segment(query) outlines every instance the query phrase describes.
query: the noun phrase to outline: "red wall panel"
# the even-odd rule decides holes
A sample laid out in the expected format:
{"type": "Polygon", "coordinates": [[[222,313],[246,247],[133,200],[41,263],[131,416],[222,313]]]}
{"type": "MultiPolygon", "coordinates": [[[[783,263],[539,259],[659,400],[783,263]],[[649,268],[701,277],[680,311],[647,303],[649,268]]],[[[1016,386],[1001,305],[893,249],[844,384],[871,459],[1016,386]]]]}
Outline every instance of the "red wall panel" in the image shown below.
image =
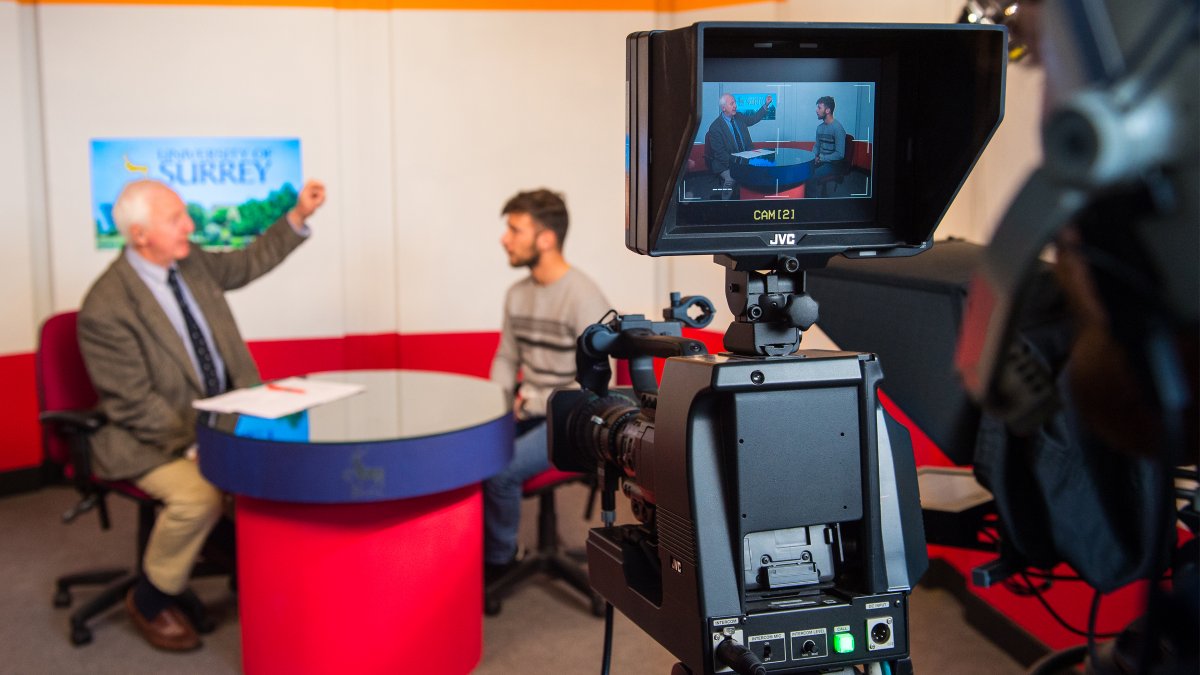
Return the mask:
{"type": "Polygon", "coordinates": [[[3,422],[0,426],[0,472],[35,467],[41,463],[41,433],[37,418],[37,401],[34,359],[32,354],[0,355],[0,409],[3,413],[3,422]]]}
{"type": "MultiPolygon", "coordinates": [[[[308,339],[253,341],[248,345],[264,379],[275,379],[317,371],[392,368],[444,371],[486,377],[499,340],[497,332],[398,335],[391,333],[308,339]]],[[[0,410],[4,411],[4,424],[0,424],[0,472],[33,468],[41,463],[42,455],[33,354],[0,355],[0,410]]]]}

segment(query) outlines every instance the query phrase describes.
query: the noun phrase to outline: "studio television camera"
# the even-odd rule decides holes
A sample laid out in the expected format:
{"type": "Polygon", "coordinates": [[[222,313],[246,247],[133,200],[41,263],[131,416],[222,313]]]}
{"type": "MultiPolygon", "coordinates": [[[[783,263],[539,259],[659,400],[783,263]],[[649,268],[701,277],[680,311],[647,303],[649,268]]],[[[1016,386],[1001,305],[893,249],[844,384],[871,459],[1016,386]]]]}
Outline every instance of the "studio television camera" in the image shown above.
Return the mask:
{"type": "Polygon", "coordinates": [[[933,232],[1002,117],[1007,34],[997,26],[703,23],[676,30],[636,33],[627,38],[629,143],[627,247],[645,256],[712,254],[725,269],[727,301],[735,319],[724,335],[724,353],[713,355],[681,329],[706,325],[713,312],[706,298],[674,296],[661,322],[630,314],[591,326],[577,341],[579,390],[558,390],[550,400],[550,454],[558,469],[598,473],[604,489],[605,526],[591,531],[586,545],[593,588],[678,658],[680,672],[801,673],[870,663],[880,672],[910,672],[907,597],[927,566],[914,462],[907,431],[884,411],[876,394],[884,372],[873,354],[798,350],[802,332],[817,321],[817,303],[805,293],[805,273],[836,255],[864,259],[915,255],[930,247],[933,232]],[[609,356],[630,360],[633,389],[609,390],[609,356]],[[616,489],[628,496],[637,523],[612,525],[616,489]],[[720,155],[721,124],[736,137],[736,151],[720,155]],[[659,387],[652,358],[667,356],[659,387]]]}

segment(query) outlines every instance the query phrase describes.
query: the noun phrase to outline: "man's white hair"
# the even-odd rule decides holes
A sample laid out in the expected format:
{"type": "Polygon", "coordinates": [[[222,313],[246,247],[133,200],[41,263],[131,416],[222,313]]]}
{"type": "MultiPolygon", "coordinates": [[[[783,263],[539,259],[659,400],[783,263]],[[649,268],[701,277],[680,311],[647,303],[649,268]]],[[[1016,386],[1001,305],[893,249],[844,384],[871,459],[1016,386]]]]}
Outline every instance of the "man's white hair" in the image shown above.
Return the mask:
{"type": "Polygon", "coordinates": [[[129,230],[133,225],[138,224],[148,227],[150,223],[151,200],[150,195],[156,188],[171,189],[162,182],[150,179],[144,179],[131,182],[125,185],[112,208],[112,218],[116,227],[123,237],[129,240],[129,230]]]}

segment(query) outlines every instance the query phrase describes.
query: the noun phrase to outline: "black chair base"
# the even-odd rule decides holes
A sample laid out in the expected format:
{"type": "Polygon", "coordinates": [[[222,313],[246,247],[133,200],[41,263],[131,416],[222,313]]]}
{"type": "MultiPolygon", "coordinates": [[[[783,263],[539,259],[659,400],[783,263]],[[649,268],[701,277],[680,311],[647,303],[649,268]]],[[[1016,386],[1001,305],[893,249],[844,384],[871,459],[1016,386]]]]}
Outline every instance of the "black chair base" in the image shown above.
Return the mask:
{"type": "MultiPolygon", "coordinates": [[[[73,587],[102,585],[100,592],[70,614],[69,623],[71,644],[78,647],[92,642],[93,634],[88,622],[96,616],[123,603],[125,596],[137,581],[140,574],[140,563],[157,514],[156,503],[138,501],[137,569],[108,568],[65,575],[57,579],[53,603],[56,608],[69,608],[73,602],[72,591],[73,587]]],[[[179,606],[199,633],[207,634],[215,631],[216,623],[208,614],[201,600],[188,588],[177,600],[179,606]]],[[[192,577],[214,576],[226,574],[230,575],[230,589],[236,591],[236,573],[227,566],[201,560],[193,570],[192,577]]]]}
{"type": "Polygon", "coordinates": [[[72,604],[73,599],[70,591],[72,587],[80,585],[103,585],[108,584],[124,576],[129,575],[129,570],[124,568],[111,568],[113,569],[96,570],[67,575],[60,577],[56,580],[56,590],[53,600],[53,607],[58,608],[66,608],[72,604]]]}
{"type": "Polygon", "coordinates": [[[561,548],[557,531],[556,511],[554,501],[555,485],[538,493],[539,502],[538,547],[500,577],[485,587],[484,611],[489,617],[501,613],[503,600],[520,584],[536,574],[543,574],[565,582],[588,599],[592,615],[599,617],[605,613],[605,601],[592,590],[585,567],[561,548]]]}
{"type": "Polygon", "coordinates": [[[591,613],[598,617],[604,615],[604,600],[592,590],[585,569],[568,555],[559,551],[545,552],[539,551],[529,555],[501,577],[486,587],[484,609],[486,615],[495,616],[502,611],[502,602],[522,583],[531,577],[540,573],[565,582],[589,600],[591,613]]]}
{"type": "Polygon", "coordinates": [[[56,583],[56,591],[53,602],[55,607],[63,608],[71,605],[72,601],[70,590],[72,586],[83,585],[106,584],[101,592],[70,614],[69,621],[70,633],[69,638],[73,646],[86,645],[92,641],[93,635],[87,624],[90,619],[120,603],[136,581],[136,576],[125,570],[112,569],[93,571],[69,575],[59,578],[56,583]]]}
{"type": "MultiPolygon", "coordinates": [[[[121,605],[130,589],[136,584],[138,577],[125,570],[105,570],[69,575],[59,578],[56,583],[57,587],[53,602],[56,608],[69,607],[72,603],[70,588],[77,585],[106,584],[99,594],[70,614],[69,621],[71,644],[78,647],[91,643],[94,636],[88,623],[91,619],[115,606],[121,605]]],[[[191,589],[187,589],[177,600],[179,606],[199,634],[208,634],[214,631],[217,624],[208,613],[203,603],[191,589]]],[[[195,576],[203,576],[227,573],[223,570],[203,570],[198,565],[195,576]]]]}

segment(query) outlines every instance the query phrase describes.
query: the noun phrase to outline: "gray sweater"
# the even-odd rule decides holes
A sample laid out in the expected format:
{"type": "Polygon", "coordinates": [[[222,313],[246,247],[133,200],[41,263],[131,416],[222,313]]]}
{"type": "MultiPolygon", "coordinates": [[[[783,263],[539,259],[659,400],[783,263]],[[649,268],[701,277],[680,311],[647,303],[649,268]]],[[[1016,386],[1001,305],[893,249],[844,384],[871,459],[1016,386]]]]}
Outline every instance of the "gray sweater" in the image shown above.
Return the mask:
{"type": "Polygon", "coordinates": [[[842,125],[836,119],[829,123],[821,123],[816,130],[816,141],[814,147],[814,151],[817,156],[823,162],[842,160],[845,156],[846,133],[842,125]]]}
{"type": "Polygon", "coordinates": [[[506,295],[501,341],[491,368],[491,380],[501,385],[512,395],[519,371],[522,376],[520,395],[524,402],[519,416],[525,418],[545,415],[548,397],[555,388],[573,384],[575,375],[575,340],[587,326],[600,320],[611,307],[599,289],[582,271],[571,267],[563,277],[549,285],[539,285],[531,276],[512,285],[506,295]]]}

